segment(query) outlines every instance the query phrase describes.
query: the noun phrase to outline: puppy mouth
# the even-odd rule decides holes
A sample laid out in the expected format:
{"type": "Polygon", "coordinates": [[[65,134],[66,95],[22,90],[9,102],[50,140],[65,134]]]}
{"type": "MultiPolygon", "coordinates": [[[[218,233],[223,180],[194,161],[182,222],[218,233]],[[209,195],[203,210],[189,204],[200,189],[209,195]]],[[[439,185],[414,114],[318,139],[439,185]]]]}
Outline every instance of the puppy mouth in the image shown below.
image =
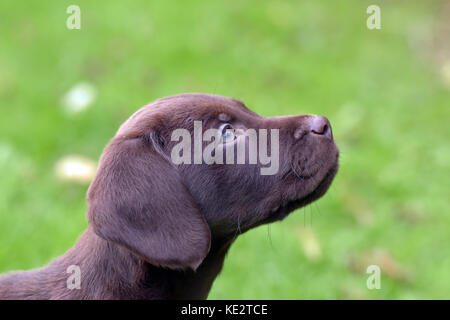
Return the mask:
{"type": "Polygon", "coordinates": [[[283,219],[285,217],[290,213],[295,210],[309,204],[323,196],[328,189],[336,174],[338,169],[338,163],[337,159],[314,190],[305,196],[300,198],[289,201],[279,206],[272,209],[269,217],[264,220],[261,224],[268,223],[283,219]]]}
{"type": "Polygon", "coordinates": [[[298,200],[296,200],[293,202],[300,201],[300,205],[303,206],[308,204],[316,200],[325,194],[325,193],[328,189],[336,174],[338,169],[338,164],[337,159],[332,166],[327,172],[324,177],[314,190],[310,193],[304,197],[298,200]]]}

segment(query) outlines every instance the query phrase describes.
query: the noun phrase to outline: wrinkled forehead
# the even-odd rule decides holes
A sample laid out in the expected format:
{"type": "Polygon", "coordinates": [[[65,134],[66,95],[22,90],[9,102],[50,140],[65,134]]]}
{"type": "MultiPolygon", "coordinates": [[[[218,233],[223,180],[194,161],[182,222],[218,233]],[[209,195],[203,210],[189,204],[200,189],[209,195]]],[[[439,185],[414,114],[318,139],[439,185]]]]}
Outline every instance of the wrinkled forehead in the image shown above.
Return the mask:
{"type": "Polygon", "coordinates": [[[248,109],[243,103],[237,100],[217,95],[189,93],[191,94],[183,94],[162,98],[150,104],[143,107],[133,114],[119,129],[116,136],[138,136],[147,132],[156,127],[182,127],[184,123],[195,121],[205,121],[213,118],[217,118],[222,121],[227,121],[233,119],[237,119],[244,121],[256,118],[260,118],[261,116],[248,109]]]}

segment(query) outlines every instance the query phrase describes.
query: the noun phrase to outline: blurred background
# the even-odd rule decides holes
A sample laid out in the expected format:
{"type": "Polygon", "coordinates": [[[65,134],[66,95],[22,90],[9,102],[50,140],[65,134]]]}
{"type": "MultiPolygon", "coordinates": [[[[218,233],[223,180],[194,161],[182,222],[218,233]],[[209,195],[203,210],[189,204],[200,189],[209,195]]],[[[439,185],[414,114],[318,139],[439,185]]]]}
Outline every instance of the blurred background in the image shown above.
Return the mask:
{"type": "Polygon", "coordinates": [[[0,6],[0,272],[39,267],[69,249],[87,225],[85,195],[101,152],[121,123],[140,107],[160,97],[185,92],[207,92],[238,98],[255,111],[265,116],[312,113],[326,116],[330,119],[341,154],[340,172],[328,193],[319,201],[292,214],[282,222],[257,228],[241,236],[232,247],[222,272],[214,284],[209,299],[377,299],[450,298],[450,218],[449,213],[450,143],[450,1],[363,1],[194,1],[176,3],[167,1],[97,2],[81,0],[71,1],[18,1],[2,0],[0,6]],[[68,30],[66,8],[74,3],[81,8],[81,30],[68,30]],[[381,290],[368,290],[366,268],[373,264],[381,267],[381,290]],[[381,29],[369,30],[366,25],[368,5],[377,4],[381,10],[381,29]]]}

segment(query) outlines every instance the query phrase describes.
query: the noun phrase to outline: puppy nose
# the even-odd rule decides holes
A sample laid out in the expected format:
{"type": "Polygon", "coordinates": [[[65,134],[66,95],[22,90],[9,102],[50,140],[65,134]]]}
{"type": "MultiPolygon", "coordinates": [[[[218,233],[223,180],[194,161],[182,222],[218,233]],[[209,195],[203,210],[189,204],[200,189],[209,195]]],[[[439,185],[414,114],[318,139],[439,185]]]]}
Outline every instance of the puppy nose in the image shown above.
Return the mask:
{"type": "Polygon", "coordinates": [[[331,126],[330,123],[327,118],[326,118],[322,116],[314,116],[310,118],[309,119],[310,132],[313,134],[324,136],[330,139],[333,139],[332,134],[331,126]]]}

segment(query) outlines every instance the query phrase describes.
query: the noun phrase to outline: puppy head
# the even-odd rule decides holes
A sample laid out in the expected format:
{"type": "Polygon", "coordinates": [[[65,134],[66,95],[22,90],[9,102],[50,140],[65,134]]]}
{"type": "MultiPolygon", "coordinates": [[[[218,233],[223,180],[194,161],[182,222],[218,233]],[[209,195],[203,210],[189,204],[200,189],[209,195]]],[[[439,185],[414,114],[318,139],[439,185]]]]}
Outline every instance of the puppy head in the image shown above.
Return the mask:
{"type": "Polygon", "coordinates": [[[122,245],[152,264],[172,268],[197,268],[207,255],[212,238],[233,237],[237,232],[242,232],[258,225],[282,219],[290,212],[315,200],[325,193],[337,171],[338,150],[333,140],[330,124],[325,118],[311,115],[265,118],[247,109],[241,102],[220,96],[200,94],[184,94],[161,99],[139,110],[122,125],[102,155],[98,172],[88,191],[88,219],[99,236],[122,245]]]}

